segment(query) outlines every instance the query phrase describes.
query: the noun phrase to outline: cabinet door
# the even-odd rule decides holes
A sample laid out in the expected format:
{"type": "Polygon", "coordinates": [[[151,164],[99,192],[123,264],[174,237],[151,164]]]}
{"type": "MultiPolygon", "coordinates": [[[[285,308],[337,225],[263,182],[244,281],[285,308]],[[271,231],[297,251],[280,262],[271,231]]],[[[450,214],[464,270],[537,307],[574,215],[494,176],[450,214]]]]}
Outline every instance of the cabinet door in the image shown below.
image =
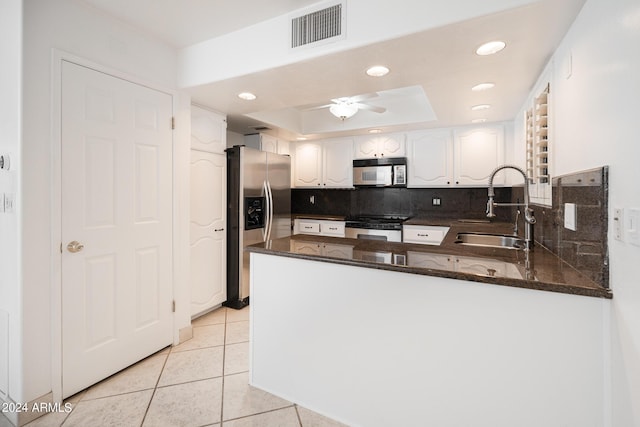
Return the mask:
{"type": "Polygon", "coordinates": [[[382,157],[403,157],[406,155],[405,144],[405,139],[404,134],[390,134],[377,137],[378,143],[378,149],[382,157]]]}
{"type": "Polygon", "coordinates": [[[378,146],[377,141],[375,138],[368,136],[364,137],[356,137],[354,144],[354,158],[356,159],[371,158],[378,157],[378,146]]]}
{"type": "Polygon", "coordinates": [[[261,139],[261,150],[264,151],[273,153],[277,153],[278,151],[278,140],[274,137],[269,135],[263,134],[260,135],[261,139]]]}
{"type": "Polygon", "coordinates": [[[320,243],[312,242],[301,241],[297,241],[291,240],[291,250],[296,253],[300,254],[317,255],[321,255],[322,251],[322,246],[320,243]]]}
{"type": "MultiPolygon", "coordinates": [[[[465,131],[454,131],[454,169],[455,183],[459,185],[476,186],[474,185],[486,186],[491,172],[498,166],[504,163],[504,128],[500,126],[473,129],[465,131]]],[[[504,185],[505,179],[505,174],[501,173],[495,176],[494,184],[504,185]]]]}
{"type": "Polygon", "coordinates": [[[191,148],[201,151],[212,153],[218,153],[222,154],[226,148],[226,120],[225,116],[213,112],[194,105],[191,105],[191,148]]]}
{"type": "Polygon", "coordinates": [[[324,244],[322,250],[322,254],[331,257],[351,260],[353,256],[353,246],[349,245],[331,244],[324,244]]]}
{"type": "Polygon", "coordinates": [[[448,186],[453,183],[453,144],[450,131],[421,131],[408,134],[408,179],[407,183],[409,187],[419,188],[420,187],[433,187],[448,186]]]}
{"type": "Polygon", "coordinates": [[[277,153],[279,154],[286,155],[290,155],[290,142],[286,140],[284,140],[278,139],[277,144],[277,153]]]}
{"type": "Polygon", "coordinates": [[[390,134],[386,135],[368,136],[359,137],[355,140],[354,151],[354,158],[359,159],[386,157],[402,157],[406,155],[405,146],[404,134],[390,134]]]}
{"type": "Polygon", "coordinates": [[[426,253],[410,251],[407,251],[407,265],[411,267],[415,267],[439,270],[452,271],[453,267],[451,256],[444,254],[426,253]]]}
{"type": "Polygon", "coordinates": [[[317,143],[310,142],[306,143],[297,143],[295,149],[294,174],[294,183],[295,187],[320,187],[322,183],[322,145],[317,143]]]}
{"type": "Polygon", "coordinates": [[[337,139],[323,142],[324,153],[323,160],[323,187],[330,188],[349,188],[353,187],[353,168],[352,157],[353,143],[351,139],[337,139]]]}

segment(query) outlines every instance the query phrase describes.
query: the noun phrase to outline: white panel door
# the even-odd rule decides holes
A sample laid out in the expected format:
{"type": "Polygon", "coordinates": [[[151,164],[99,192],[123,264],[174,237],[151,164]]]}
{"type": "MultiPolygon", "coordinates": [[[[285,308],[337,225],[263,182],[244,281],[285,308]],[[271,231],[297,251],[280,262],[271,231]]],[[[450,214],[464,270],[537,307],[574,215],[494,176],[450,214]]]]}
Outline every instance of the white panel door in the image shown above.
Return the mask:
{"type": "Polygon", "coordinates": [[[70,396],[172,343],[172,132],[171,127],[172,99],[170,95],[64,61],[62,71],[61,155],[62,261],[62,329],[63,397],[70,396]]]}
{"type": "Polygon", "coordinates": [[[216,154],[191,149],[191,204],[190,208],[191,280],[191,312],[193,316],[208,310],[226,301],[226,155],[216,154]]]}
{"type": "Polygon", "coordinates": [[[224,116],[194,105],[191,105],[191,149],[195,149],[215,153],[223,153],[226,148],[226,120],[224,116]]]}

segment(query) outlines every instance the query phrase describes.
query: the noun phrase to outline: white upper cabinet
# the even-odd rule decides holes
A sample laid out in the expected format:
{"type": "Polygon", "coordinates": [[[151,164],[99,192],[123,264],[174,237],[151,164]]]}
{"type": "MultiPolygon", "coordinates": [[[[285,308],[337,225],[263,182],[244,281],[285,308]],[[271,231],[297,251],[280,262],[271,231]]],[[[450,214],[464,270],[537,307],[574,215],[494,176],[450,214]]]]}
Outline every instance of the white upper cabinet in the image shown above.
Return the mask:
{"type": "Polygon", "coordinates": [[[271,135],[261,133],[259,134],[255,134],[245,135],[244,140],[246,146],[263,151],[281,154],[289,154],[289,141],[279,139],[271,135]]]}
{"type": "MultiPolygon", "coordinates": [[[[459,130],[444,129],[416,131],[407,134],[408,187],[420,188],[456,186],[487,186],[490,173],[498,166],[504,163],[504,126],[488,126],[487,127],[459,130]]],[[[493,182],[497,185],[505,185],[505,174],[498,174],[493,182]]]]}
{"type": "Polygon", "coordinates": [[[350,188],[353,186],[352,157],[353,143],[351,138],[341,138],[329,140],[300,143],[295,143],[294,168],[294,186],[302,188],[306,187],[321,188],[350,188]]]}
{"type": "Polygon", "coordinates": [[[202,108],[194,105],[191,105],[191,149],[213,153],[223,153],[226,148],[226,129],[227,125],[225,116],[202,108]]]}
{"type": "Polygon", "coordinates": [[[387,157],[403,157],[406,155],[405,144],[405,138],[404,134],[389,134],[385,135],[363,136],[356,137],[354,145],[354,159],[361,159],[387,157]]]}
{"type": "MultiPolygon", "coordinates": [[[[454,130],[454,181],[456,185],[466,186],[487,185],[490,174],[497,166],[504,164],[504,126],[489,126],[465,130],[454,130]]],[[[494,185],[504,185],[506,175],[503,173],[495,176],[494,185]]]]}
{"type": "Polygon", "coordinates": [[[415,131],[407,134],[408,179],[408,187],[438,187],[451,185],[453,181],[453,143],[450,131],[415,131]]]}
{"type": "Polygon", "coordinates": [[[318,187],[322,186],[323,144],[318,142],[295,143],[294,170],[294,185],[297,187],[318,187]]]}

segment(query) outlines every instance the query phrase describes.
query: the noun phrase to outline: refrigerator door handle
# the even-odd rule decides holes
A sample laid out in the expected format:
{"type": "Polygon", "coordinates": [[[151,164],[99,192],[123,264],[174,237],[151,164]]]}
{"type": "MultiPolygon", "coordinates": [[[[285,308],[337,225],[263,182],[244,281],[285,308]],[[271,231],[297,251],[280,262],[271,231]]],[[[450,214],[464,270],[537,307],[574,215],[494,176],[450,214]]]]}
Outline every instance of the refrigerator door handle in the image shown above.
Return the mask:
{"type": "Polygon", "coordinates": [[[265,243],[268,239],[268,235],[270,224],[270,210],[271,202],[268,190],[267,182],[266,179],[263,183],[263,191],[265,198],[265,203],[266,203],[264,215],[264,226],[262,230],[262,238],[265,243]]]}
{"type": "Polygon", "coordinates": [[[273,196],[271,186],[269,181],[266,182],[267,187],[268,207],[267,211],[269,220],[268,219],[267,237],[266,235],[268,241],[269,239],[270,241],[273,222],[273,215],[274,209],[273,196]]]}

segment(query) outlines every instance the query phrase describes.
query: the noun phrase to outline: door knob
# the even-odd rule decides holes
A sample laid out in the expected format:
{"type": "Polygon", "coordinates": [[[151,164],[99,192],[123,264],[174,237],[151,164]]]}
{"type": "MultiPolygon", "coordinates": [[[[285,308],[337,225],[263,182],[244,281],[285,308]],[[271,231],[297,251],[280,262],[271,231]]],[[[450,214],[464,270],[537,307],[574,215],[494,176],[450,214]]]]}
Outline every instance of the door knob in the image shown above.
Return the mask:
{"type": "Polygon", "coordinates": [[[71,241],[73,242],[68,243],[67,248],[68,251],[72,253],[76,253],[80,251],[84,248],[84,245],[76,241],[71,241]]]}

